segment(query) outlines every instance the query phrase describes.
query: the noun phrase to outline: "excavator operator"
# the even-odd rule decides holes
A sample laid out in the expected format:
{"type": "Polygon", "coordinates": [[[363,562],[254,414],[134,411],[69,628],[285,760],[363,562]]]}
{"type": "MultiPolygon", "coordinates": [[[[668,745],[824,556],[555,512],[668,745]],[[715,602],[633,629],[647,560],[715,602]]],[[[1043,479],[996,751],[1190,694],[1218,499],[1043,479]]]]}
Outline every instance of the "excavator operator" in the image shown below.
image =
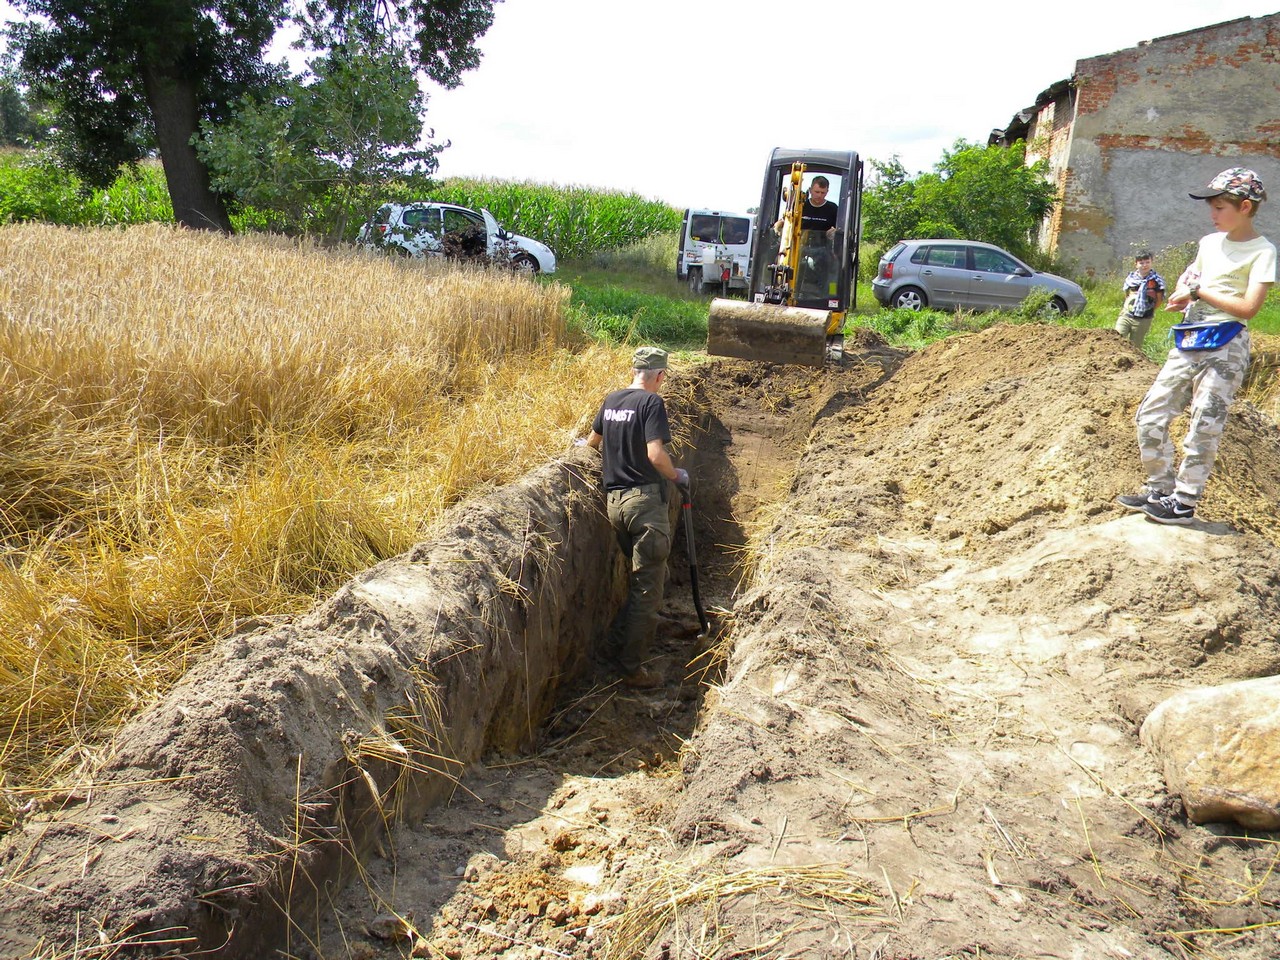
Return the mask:
{"type": "Polygon", "coordinates": [[[803,207],[801,222],[801,255],[797,280],[797,295],[800,300],[824,299],[829,295],[829,286],[836,272],[835,237],[838,218],[838,204],[825,200],[831,185],[826,177],[819,175],[812,180],[803,207]]]}

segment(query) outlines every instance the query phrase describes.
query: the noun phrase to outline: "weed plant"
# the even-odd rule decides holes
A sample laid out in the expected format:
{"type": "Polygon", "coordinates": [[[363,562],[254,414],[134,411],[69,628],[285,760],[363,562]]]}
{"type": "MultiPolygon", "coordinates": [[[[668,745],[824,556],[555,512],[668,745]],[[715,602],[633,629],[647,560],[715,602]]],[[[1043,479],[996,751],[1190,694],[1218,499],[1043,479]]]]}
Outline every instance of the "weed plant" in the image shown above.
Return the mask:
{"type": "Polygon", "coordinates": [[[11,224],[0,233],[0,525],[0,728],[0,829],[35,791],[94,763],[115,726],[171,686],[202,645],[252,618],[299,612],[351,575],[420,541],[447,507],[468,493],[521,475],[585,430],[601,396],[627,378],[628,354],[580,344],[563,325],[567,288],[493,272],[335,252],[277,239],[216,237],[158,225],[108,231],[11,224]]]}

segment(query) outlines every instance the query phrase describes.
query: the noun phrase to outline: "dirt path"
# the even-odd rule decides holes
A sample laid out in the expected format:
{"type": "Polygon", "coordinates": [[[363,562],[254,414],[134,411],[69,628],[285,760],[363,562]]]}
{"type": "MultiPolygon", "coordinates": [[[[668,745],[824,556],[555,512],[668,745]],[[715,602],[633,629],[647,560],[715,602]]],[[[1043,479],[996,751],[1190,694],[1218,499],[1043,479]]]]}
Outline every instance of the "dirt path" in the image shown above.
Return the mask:
{"type": "Polygon", "coordinates": [[[719,361],[687,378],[687,402],[707,403],[710,415],[698,440],[699,537],[708,606],[733,609],[727,662],[702,649],[677,562],[662,659],[671,686],[655,694],[624,693],[596,678],[561,703],[535,756],[494,759],[468,776],[453,803],[397,834],[395,852],[371,865],[367,884],[336,898],[331,922],[315,937],[318,955],[475,957],[1199,957],[1268,958],[1280,951],[1276,837],[1222,825],[1190,826],[1135,735],[1150,706],[1176,690],[1276,672],[1278,440],[1274,425],[1245,406],[1235,412],[1217,476],[1194,528],[1162,528],[1114,508],[1112,499],[1139,481],[1130,417],[1155,368],[1103,332],[1020,326],[941,344],[905,359],[867,337],[853,363],[837,375],[719,361]],[[740,593],[735,568],[748,526],[757,579],[740,593]],[[407,917],[420,936],[384,940],[393,916],[407,917]]]}

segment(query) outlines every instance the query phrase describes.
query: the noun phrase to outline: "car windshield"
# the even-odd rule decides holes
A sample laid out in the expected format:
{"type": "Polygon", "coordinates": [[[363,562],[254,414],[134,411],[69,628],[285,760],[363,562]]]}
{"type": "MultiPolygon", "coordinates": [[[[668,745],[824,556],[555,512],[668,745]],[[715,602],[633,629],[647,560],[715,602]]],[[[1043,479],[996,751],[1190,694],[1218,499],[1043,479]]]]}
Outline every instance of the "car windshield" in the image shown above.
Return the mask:
{"type": "Polygon", "coordinates": [[[749,243],[751,222],[749,218],[706,214],[695,214],[690,219],[690,238],[696,241],[717,243],[727,245],[739,245],[749,243]]]}

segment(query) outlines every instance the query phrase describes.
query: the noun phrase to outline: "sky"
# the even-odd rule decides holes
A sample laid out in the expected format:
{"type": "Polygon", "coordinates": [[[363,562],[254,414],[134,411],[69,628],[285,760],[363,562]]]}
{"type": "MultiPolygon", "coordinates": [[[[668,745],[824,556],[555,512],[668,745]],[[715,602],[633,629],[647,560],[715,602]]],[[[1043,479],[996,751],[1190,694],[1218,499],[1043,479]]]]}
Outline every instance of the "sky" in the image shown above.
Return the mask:
{"type": "Polygon", "coordinates": [[[1070,0],[1053,6],[1019,0],[959,3],[948,0],[811,0],[804,2],[649,0],[508,0],[495,6],[495,22],[478,44],[484,58],[456,90],[431,89],[427,124],[452,145],[441,154],[440,176],[482,176],[616,189],[684,206],[744,211],[757,205],[764,168],[774,147],[856,150],[864,159],[900,158],[910,174],[931,169],[957,138],[982,143],[1050,85],[1071,76],[1076,61],[1114,52],[1150,39],[1242,17],[1280,13],[1280,0],[1160,0],[1144,4],[1070,0]]]}
{"type": "MultiPolygon", "coordinates": [[[[451,145],[441,153],[438,175],[487,177],[614,189],[673,204],[744,212],[757,204],[765,165],[774,147],[854,150],[867,160],[899,157],[910,174],[930,170],[957,139],[981,143],[1053,83],[1071,76],[1076,61],[1114,52],[1159,37],[1246,16],[1280,13],[1280,0],[1158,0],[1144,4],[1119,4],[1105,0],[1066,0],[1054,6],[1017,0],[959,3],[950,0],[810,1],[802,2],[651,0],[506,0],[495,5],[495,23],[479,43],[482,62],[454,91],[428,84],[427,126],[451,145]]],[[[0,0],[0,20],[12,11],[0,0]]]]}

